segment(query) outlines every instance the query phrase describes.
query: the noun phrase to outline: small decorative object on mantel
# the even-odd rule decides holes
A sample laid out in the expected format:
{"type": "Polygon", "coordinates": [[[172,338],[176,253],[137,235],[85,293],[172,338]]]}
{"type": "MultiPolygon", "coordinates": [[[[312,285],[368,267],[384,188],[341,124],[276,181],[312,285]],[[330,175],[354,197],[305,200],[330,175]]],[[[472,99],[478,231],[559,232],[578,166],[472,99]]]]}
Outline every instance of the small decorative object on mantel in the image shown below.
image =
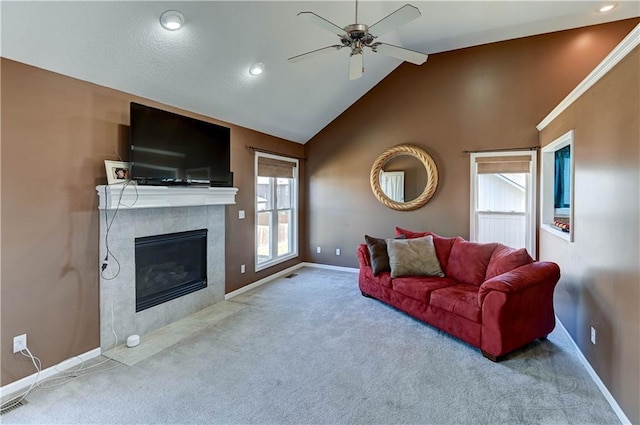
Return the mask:
{"type": "Polygon", "coordinates": [[[411,145],[405,144],[392,147],[388,149],[377,158],[372,167],[370,174],[370,182],[372,190],[376,198],[384,205],[392,209],[402,211],[411,211],[422,207],[429,201],[436,191],[438,183],[438,171],[434,160],[424,149],[411,145]],[[426,172],[426,181],[421,189],[423,191],[411,200],[404,200],[404,195],[397,197],[384,190],[381,184],[381,177],[385,171],[384,167],[390,160],[400,156],[409,156],[420,161],[426,172]]]}
{"type": "Polygon", "coordinates": [[[105,166],[107,177],[107,182],[109,185],[114,184],[122,184],[130,180],[130,164],[127,162],[117,161],[105,160],[105,166]]]}

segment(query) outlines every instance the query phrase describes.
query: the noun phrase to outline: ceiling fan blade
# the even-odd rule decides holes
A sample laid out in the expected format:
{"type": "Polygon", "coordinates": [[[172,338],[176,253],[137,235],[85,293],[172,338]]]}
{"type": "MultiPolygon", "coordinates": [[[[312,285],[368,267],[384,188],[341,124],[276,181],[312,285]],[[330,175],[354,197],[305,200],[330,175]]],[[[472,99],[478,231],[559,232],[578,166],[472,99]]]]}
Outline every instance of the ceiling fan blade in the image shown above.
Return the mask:
{"type": "Polygon", "coordinates": [[[337,50],[339,50],[345,46],[342,45],[333,45],[307,52],[293,57],[288,58],[288,62],[294,63],[321,55],[322,54],[337,50]]]}
{"type": "Polygon", "coordinates": [[[296,16],[300,16],[308,21],[313,23],[339,36],[341,37],[347,34],[344,29],[331,22],[324,18],[312,12],[301,12],[296,16]]]}
{"type": "Polygon", "coordinates": [[[374,52],[379,53],[409,62],[417,65],[421,65],[428,59],[428,55],[423,53],[392,45],[384,43],[377,42],[370,46],[374,52]]]}
{"type": "Polygon", "coordinates": [[[363,72],[363,53],[351,53],[349,61],[349,79],[352,80],[358,79],[362,76],[363,72]]]}
{"type": "Polygon", "coordinates": [[[419,9],[409,4],[406,4],[369,27],[369,33],[375,37],[379,36],[395,29],[421,16],[419,9]]]}

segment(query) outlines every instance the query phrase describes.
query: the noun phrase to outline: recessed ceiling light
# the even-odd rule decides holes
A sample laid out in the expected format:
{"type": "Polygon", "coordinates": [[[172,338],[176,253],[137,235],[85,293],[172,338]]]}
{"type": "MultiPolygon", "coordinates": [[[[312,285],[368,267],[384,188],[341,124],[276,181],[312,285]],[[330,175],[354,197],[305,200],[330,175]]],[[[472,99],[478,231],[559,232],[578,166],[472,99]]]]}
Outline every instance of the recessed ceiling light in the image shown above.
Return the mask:
{"type": "Polygon", "coordinates": [[[249,72],[251,75],[256,76],[262,74],[264,71],[264,64],[262,63],[258,63],[254,64],[250,67],[249,72]]]}
{"type": "Polygon", "coordinates": [[[184,24],[184,16],[180,12],[173,10],[168,10],[163,13],[160,18],[161,25],[167,30],[174,31],[180,29],[184,24]]]}
{"type": "Polygon", "coordinates": [[[602,13],[608,12],[614,9],[617,5],[618,4],[612,3],[611,4],[607,4],[602,6],[597,10],[602,13]]]}

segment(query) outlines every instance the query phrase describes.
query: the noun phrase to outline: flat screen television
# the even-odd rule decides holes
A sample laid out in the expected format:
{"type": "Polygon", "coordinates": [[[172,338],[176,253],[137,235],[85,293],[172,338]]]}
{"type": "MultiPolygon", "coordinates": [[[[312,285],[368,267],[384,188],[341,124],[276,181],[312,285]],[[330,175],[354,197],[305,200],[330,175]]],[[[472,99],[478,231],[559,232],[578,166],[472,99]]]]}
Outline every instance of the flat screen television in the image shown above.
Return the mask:
{"type": "Polygon", "coordinates": [[[130,106],[131,168],[131,179],[139,184],[154,185],[177,185],[227,187],[233,186],[233,174],[230,169],[230,129],[222,126],[132,102],[130,106]]]}

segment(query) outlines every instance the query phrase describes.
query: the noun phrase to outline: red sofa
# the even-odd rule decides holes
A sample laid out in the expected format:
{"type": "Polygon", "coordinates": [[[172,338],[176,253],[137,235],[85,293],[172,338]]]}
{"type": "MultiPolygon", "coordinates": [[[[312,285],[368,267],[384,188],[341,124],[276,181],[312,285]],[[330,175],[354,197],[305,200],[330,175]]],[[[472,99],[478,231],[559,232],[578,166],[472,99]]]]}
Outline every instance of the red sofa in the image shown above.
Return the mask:
{"type": "Polygon", "coordinates": [[[483,355],[493,361],[497,361],[506,354],[530,343],[536,339],[544,339],[555,328],[555,318],[553,304],[553,291],[560,277],[559,267],[554,263],[533,260],[524,249],[516,250],[497,243],[487,244],[473,243],[460,238],[445,238],[430,232],[417,233],[396,227],[396,236],[414,238],[432,235],[435,249],[444,277],[422,276],[391,277],[389,271],[382,271],[375,277],[371,265],[370,251],[366,244],[361,244],[357,250],[360,271],[359,276],[359,286],[364,296],[376,298],[416,318],[440,329],[480,349],[483,355]]]}

